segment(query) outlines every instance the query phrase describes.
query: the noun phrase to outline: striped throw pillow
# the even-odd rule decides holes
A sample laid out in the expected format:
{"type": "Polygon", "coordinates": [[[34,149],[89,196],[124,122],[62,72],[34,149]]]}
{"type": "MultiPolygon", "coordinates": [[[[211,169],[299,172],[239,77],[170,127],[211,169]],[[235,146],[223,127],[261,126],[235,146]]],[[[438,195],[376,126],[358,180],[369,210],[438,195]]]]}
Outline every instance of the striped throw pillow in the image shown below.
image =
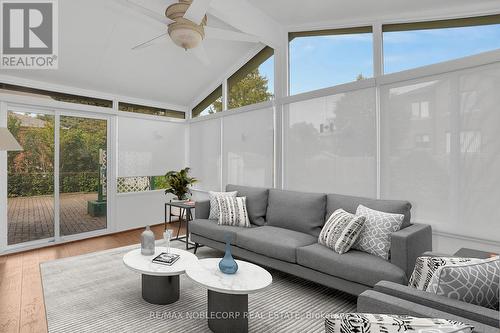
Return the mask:
{"type": "Polygon", "coordinates": [[[339,209],[333,212],[323,227],[319,236],[318,242],[340,254],[347,252],[356,241],[363,227],[365,220],[365,216],[357,216],[347,212],[342,209],[339,209]]]}
{"type": "Polygon", "coordinates": [[[250,227],[250,223],[247,211],[246,202],[246,197],[230,197],[226,196],[224,197],[220,196],[222,197],[217,197],[217,201],[219,213],[218,225],[225,225],[243,227],[250,227]]]}
{"type": "Polygon", "coordinates": [[[219,219],[219,211],[217,199],[219,197],[236,197],[237,195],[237,191],[227,192],[217,192],[209,191],[210,209],[209,215],[209,219],[219,219]]]}

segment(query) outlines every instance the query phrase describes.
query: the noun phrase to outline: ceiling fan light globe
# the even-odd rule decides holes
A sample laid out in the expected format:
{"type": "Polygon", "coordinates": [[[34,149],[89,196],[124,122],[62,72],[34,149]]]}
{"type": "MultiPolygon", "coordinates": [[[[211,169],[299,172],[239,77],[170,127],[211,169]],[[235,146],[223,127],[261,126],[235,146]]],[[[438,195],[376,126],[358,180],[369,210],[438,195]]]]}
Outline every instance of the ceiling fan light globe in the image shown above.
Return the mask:
{"type": "Polygon", "coordinates": [[[185,49],[191,49],[196,47],[202,42],[203,38],[202,34],[196,30],[188,27],[180,27],[173,29],[169,29],[169,34],[173,42],[177,45],[185,49]]]}

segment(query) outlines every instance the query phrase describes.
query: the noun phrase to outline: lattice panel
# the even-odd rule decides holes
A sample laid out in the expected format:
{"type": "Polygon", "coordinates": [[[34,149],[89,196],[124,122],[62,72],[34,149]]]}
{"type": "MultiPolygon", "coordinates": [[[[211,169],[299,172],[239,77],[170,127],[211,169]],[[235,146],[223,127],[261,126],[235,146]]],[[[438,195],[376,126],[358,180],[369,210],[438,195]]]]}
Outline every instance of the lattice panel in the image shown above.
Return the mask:
{"type": "Polygon", "coordinates": [[[145,176],[143,177],[119,177],[117,180],[117,187],[118,193],[136,192],[140,192],[147,191],[151,190],[151,186],[150,177],[145,176]]]}

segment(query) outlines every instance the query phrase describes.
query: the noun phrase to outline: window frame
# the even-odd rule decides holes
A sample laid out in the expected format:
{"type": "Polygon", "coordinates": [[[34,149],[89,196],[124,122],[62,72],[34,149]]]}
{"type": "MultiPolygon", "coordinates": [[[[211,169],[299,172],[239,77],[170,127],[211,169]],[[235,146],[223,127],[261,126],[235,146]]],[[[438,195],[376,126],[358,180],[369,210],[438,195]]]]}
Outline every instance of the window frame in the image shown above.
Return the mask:
{"type": "Polygon", "coordinates": [[[0,82],[0,90],[5,90],[14,93],[18,93],[25,94],[34,95],[39,98],[47,97],[54,101],[63,102],[81,105],[85,105],[101,107],[113,109],[113,102],[111,99],[99,98],[92,97],[68,93],[65,93],[35,88],[14,84],[0,82]]]}
{"type": "MultiPolygon", "coordinates": [[[[199,117],[202,112],[208,107],[214,103],[220,98],[224,99],[223,98],[223,85],[221,84],[213,91],[206,97],[201,101],[194,107],[192,108],[191,113],[191,118],[194,118],[199,117]]],[[[224,111],[224,101],[222,101],[223,107],[221,111],[224,111]]]]}
{"type": "Polygon", "coordinates": [[[151,115],[156,116],[173,118],[178,119],[185,119],[186,117],[185,112],[176,110],[169,109],[138,104],[119,101],[118,104],[118,112],[127,112],[146,115],[151,115]],[[144,109],[145,113],[138,110],[134,111],[120,108],[123,107],[129,108],[144,109]]]}
{"type": "MultiPolygon", "coordinates": [[[[228,77],[226,82],[227,110],[240,108],[238,107],[248,106],[246,105],[231,108],[230,106],[231,98],[230,94],[232,86],[238,84],[242,80],[252,71],[256,68],[260,67],[261,65],[272,57],[274,57],[274,49],[269,46],[266,46],[261,50],[254,56],[236,71],[228,77]]],[[[261,101],[259,102],[253,104],[255,104],[267,101],[261,101]]],[[[273,76],[275,74],[273,69],[273,76]]],[[[271,93],[274,95],[274,91],[271,93]]],[[[272,96],[270,100],[274,98],[272,96]]],[[[252,105],[251,103],[247,105],[252,105]]]]}
{"type": "MultiPolygon", "coordinates": [[[[389,32],[419,31],[426,30],[434,30],[454,28],[475,27],[500,24],[500,14],[496,14],[492,15],[488,15],[465,17],[445,19],[422,21],[413,22],[395,23],[382,24],[381,29],[381,36],[380,45],[382,56],[382,71],[380,75],[389,75],[408,70],[412,70],[423,67],[438,64],[444,62],[456,60],[464,57],[446,59],[446,60],[419,66],[396,71],[394,72],[386,72],[384,54],[384,33],[389,32]]],[[[468,55],[473,56],[482,53],[481,52],[468,55]]]]}

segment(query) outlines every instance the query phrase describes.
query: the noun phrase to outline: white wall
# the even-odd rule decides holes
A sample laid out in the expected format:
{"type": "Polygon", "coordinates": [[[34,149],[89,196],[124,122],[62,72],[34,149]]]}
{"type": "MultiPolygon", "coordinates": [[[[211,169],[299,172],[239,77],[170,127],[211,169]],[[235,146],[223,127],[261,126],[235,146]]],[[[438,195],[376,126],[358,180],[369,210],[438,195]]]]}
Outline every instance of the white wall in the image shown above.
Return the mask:
{"type": "Polygon", "coordinates": [[[117,231],[121,231],[162,223],[164,220],[164,204],[171,198],[165,195],[163,190],[134,193],[126,193],[118,194],[116,201],[117,212],[116,217],[117,231]]]}

